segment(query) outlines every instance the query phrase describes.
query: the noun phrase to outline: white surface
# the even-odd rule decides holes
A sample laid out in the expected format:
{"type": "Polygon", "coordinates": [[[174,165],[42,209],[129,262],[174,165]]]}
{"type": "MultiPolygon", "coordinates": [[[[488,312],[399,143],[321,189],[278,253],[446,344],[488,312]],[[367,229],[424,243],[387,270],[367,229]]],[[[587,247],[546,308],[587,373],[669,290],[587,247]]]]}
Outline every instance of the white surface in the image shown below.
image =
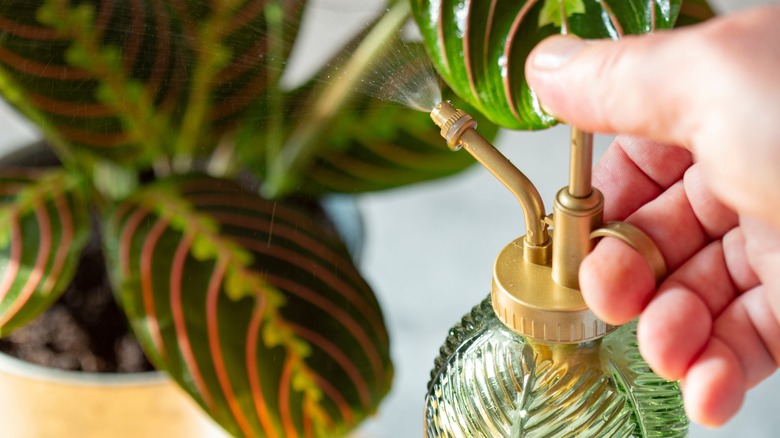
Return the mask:
{"type": "MultiPolygon", "coordinates": [[[[493,259],[499,250],[522,232],[522,215],[512,196],[485,171],[475,166],[465,173],[452,178],[385,193],[366,195],[361,200],[369,233],[364,262],[364,271],[375,289],[383,306],[393,341],[392,352],[396,368],[396,377],[392,391],[381,407],[379,414],[364,425],[356,435],[367,438],[412,437],[421,436],[423,399],[432,362],[449,328],[488,293],[493,259]]],[[[548,207],[554,193],[566,183],[568,134],[564,127],[535,133],[507,133],[497,142],[510,157],[537,185],[548,207]]],[[[330,55],[322,47],[349,37],[350,28],[341,24],[350,21],[360,23],[368,19],[378,3],[374,0],[315,0],[302,37],[306,47],[317,48],[295,54],[297,62],[321,62],[330,55]]],[[[741,413],[726,426],[718,430],[707,430],[694,425],[690,435],[695,438],[724,437],[770,438],[778,435],[780,417],[775,413],[780,397],[780,378],[776,375],[750,393],[741,413]]],[[[0,146],[14,146],[36,138],[35,130],[21,123],[0,104],[0,146]]],[[[723,11],[779,1],[717,0],[712,2],[723,11]]],[[[292,82],[300,80],[303,74],[298,69],[287,78],[292,82]]],[[[597,139],[599,153],[603,151],[607,139],[597,139]]]]}
{"type": "Polygon", "coordinates": [[[39,131],[27,121],[21,118],[15,110],[10,107],[2,100],[0,100],[0,147],[3,152],[34,141],[40,137],[39,131]]]}

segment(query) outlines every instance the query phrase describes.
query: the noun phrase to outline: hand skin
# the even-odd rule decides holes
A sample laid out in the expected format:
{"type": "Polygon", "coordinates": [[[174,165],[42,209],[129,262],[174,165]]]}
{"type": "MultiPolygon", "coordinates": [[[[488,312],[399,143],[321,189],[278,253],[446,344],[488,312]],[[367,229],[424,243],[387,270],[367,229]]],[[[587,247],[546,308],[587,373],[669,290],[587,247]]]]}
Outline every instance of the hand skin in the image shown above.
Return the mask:
{"type": "Polygon", "coordinates": [[[606,196],[605,220],[625,220],[643,229],[659,245],[671,273],[656,287],[649,265],[634,251],[617,239],[603,239],[580,267],[580,282],[586,302],[604,321],[620,325],[641,314],[638,332],[641,353],[657,373],[671,380],[681,380],[687,413],[694,422],[713,427],[723,424],[739,410],[746,391],[776,371],[780,360],[780,93],[780,7],[770,6],[718,18],[697,26],[617,41],[584,42],[573,37],[554,37],[544,41],[528,56],[526,78],[547,110],[568,123],[593,132],[621,134],[594,169],[594,183],[606,196]]]}

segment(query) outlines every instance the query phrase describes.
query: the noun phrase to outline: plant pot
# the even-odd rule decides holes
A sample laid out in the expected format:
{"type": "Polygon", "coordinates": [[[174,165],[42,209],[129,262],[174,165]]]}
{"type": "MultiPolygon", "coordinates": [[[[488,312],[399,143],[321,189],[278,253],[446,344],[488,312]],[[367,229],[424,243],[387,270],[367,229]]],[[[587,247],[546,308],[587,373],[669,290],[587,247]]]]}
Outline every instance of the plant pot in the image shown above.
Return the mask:
{"type": "MultiPolygon", "coordinates": [[[[55,437],[59,438],[148,437],[227,438],[227,434],[201,410],[199,406],[163,372],[154,371],[137,373],[95,373],[61,370],[33,364],[0,352],[0,438],[28,438],[55,437]]],[[[321,204],[336,233],[341,235],[354,259],[358,259],[363,241],[363,224],[354,198],[338,196],[323,200],[321,204]]],[[[0,157],[0,165],[51,166],[58,163],[44,142],[33,144],[0,157]]]]}
{"type": "Polygon", "coordinates": [[[228,436],[215,424],[162,372],[115,374],[102,374],[65,371],[33,365],[0,352],[0,435],[9,438],[72,437],[86,438],[123,437],[171,437],[214,438],[228,436]]]}
{"type": "MultiPolygon", "coordinates": [[[[227,436],[165,373],[156,371],[135,373],[92,373],[61,370],[33,364],[0,352],[0,436],[10,438],[71,437],[177,437],[214,438],[227,436]]],[[[58,165],[57,159],[43,141],[7,153],[0,160],[1,165],[49,166],[58,165]]]]}

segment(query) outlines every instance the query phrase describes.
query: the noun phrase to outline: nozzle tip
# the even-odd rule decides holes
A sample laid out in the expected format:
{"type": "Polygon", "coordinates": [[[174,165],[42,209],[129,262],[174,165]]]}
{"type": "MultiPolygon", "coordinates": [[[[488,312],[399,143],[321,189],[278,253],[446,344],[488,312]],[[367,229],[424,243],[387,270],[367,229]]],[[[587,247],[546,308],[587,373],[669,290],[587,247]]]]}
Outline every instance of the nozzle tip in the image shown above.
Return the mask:
{"type": "Polygon", "coordinates": [[[449,101],[442,101],[434,107],[430,114],[430,116],[436,125],[440,127],[440,133],[442,137],[446,139],[449,148],[456,151],[460,149],[460,136],[467,130],[471,128],[475,128],[477,124],[470,116],[463,111],[456,109],[449,101]]]}
{"type": "Polygon", "coordinates": [[[457,111],[452,105],[449,101],[441,101],[434,107],[430,114],[431,118],[437,126],[441,128],[457,111]]]}

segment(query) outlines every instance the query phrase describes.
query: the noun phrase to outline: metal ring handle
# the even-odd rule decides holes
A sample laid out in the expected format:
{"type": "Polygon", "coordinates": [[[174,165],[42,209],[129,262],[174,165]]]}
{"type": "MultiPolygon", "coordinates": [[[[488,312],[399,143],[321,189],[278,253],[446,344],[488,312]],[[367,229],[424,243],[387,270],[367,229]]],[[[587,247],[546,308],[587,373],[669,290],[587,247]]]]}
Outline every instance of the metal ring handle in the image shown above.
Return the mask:
{"type": "Polygon", "coordinates": [[[662,254],[655,243],[647,234],[637,227],[625,222],[608,222],[602,227],[591,232],[590,237],[592,239],[604,237],[613,237],[621,240],[626,243],[642,255],[649,264],[657,281],[659,281],[666,275],[667,271],[665,261],[662,254]]]}

